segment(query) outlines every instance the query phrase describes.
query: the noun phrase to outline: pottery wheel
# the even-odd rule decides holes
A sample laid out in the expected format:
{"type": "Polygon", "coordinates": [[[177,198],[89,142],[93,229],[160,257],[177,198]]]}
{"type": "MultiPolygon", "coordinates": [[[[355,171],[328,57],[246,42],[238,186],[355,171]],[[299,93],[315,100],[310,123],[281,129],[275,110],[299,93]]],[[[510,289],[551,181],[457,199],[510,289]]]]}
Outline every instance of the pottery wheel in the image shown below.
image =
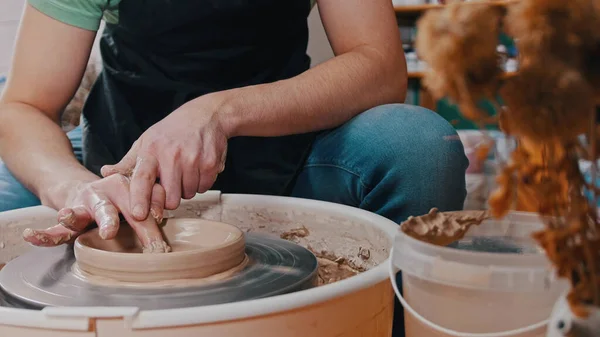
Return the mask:
{"type": "Polygon", "coordinates": [[[305,289],[316,285],[318,263],[315,256],[309,250],[286,240],[272,238],[257,234],[245,234],[246,248],[249,263],[243,270],[228,279],[189,287],[137,289],[92,285],[74,275],[72,269],[75,259],[72,246],[62,246],[50,248],[37,248],[11,261],[0,272],[0,302],[12,307],[42,308],[48,306],[133,306],[148,310],[180,308],[234,302],[266,297],[305,289]]]}

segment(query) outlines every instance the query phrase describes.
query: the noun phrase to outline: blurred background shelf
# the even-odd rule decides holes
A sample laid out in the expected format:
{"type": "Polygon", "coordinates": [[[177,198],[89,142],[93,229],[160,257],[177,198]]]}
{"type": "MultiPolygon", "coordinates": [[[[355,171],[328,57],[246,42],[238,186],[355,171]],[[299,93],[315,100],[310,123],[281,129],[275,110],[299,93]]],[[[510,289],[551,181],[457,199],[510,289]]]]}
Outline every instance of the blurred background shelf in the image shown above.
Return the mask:
{"type": "MultiPolygon", "coordinates": [[[[461,116],[459,109],[446,99],[436,100],[425,86],[421,82],[421,81],[426,72],[408,72],[409,86],[409,100],[412,101],[411,104],[415,104],[437,112],[449,121],[456,127],[460,129],[468,129],[477,128],[477,126],[466,120],[461,116]]],[[[501,75],[502,80],[508,79],[516,76],[519,72],[506,72],[501,75]]],[[[493,113],[494,109],[493,105],[489,104],[488,102],[484,102],[483,104],[488,112],[493,113]]]]}
{"type": "MultiPolygon", "coordinates": [[[[394,8],[397,16],[413,17],[417,17],[421,15],[426,11],[432,9],[441,8],[446,5],[440,4],[425,4],[423,5],[395,5],[394,8]]],[[[513,4],[518,2],[520,0],[476,0],[474,1],[470,1],[463,3],[466,5],[478,4],[485,3],[489,3],[495,5],[501,6],[505,6],[513,4]]]]}
{"type": "MultiPolygon", "coordinates": [[[[426,72],[427,71],[409,71],[408,74],[408,78],[411,79],[422,79],[424,76],[426,72]]],[[[506,72],[501,75],[501,79],[506,79],[511,78],[517,75],[519,73],[517,72],[506,72]]]]}
{"type": "MultiPolygon", "coordinates": [[[[427,70],[427,66],[418,56],[415,43],[417,35],[417,24],[420,17],[429,10],[443,8],[447,5],[429,4],[423,5],[395,5],[396,18],[401,35],[408,68],[408,90],[406,103],[421,106],[436,112],[452,123],[458,129],[473,129],[478,127],[463,118],[457,106],[447,99],[435,100],[422,80],[427,70]]],[[[502,67],[506,72],[502,74],[501,79],[505,80],[515,76],[518,69],[518,53],[513,40],[503,32],[498,39],[498,51],[502,58],[502,67]]],[[[463,6],[470,6],[484,3],[504,7],[515,4],[522,0],[474,0],[464,2],[463,6]]],[[[482,108],[491,114],[495,113],[494,105],[489,102],[481,102],[482,108]]]]}

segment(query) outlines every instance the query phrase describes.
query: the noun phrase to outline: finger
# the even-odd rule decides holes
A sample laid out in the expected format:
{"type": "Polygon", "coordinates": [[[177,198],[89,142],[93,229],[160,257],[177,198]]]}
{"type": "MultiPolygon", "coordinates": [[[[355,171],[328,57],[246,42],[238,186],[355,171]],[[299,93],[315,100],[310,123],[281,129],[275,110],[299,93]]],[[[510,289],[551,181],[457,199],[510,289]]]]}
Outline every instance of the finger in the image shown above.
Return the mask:
{"type": "Polygon", "coordinates": [[[116,235],[119,227],[119,213],[117,209],[107,197],[99,193],[95,193],[88,196],[87,200],[86,200],[90,208],[91,213],[94,215],[94,219],[98,225],[100,237],[105,240],[113,239],[116,235]]]}
{"type": "Polygon", "coordinates": [[[143,246],[144,253],[162,253],[169,252],[170,248],[164,240],[162,233],[159,228],[157,223],[154,218],[150,217],[144,221],[139,221],[134,218],[127,212],[123,213],[123,214],[128,223],[132,227],[143,246]]]}
{"type": "Polygon", "coordinates": [[[160,169],[160,176],[161,184],[164,188],[166,193],[166,200],[165,205],[166,209],[174,210],[179,206],[182,196],[182,173],[180,169],[176,168],[174,161],[169,161],[161,164],[160,169]]]}
{"type": "Polygon", "coordinates": [[[75,232],[80,232],[84,230],[92,221],[92,217],[89,213],[84,206],[79,206],[72,208],[65,208],[61,209],[58,213],[58,223],[68,229],[75,232]]]}
{"type": "Polygon", "coordinates": [[[208,155],[205,158],[200,176],[200,180],[197,189],[197,193],[203,193],[209,190],[214,184],[216,180],[218,175],[224,168],[224,155],[222,155],[220,161],[214,151],[212,156],[208,155]]]}
{"type": "Polygon", "coordinates": [[[56,246],[64,243],[68,243],[73,240],[91,223],[92,219],[88,211],[82,206],[78,207],[72,208],[65,208],[60,210],[57,215],[58,221],[58,225],[49,228],[44,230],[38,230],[26,229],[23,234],[24,240],[36,246],[47,247],[56,246]]]}
{"type": "Polygon", "coordinates": [[[218,174],[215,170],[211,172],[207,172],[203,174],[200,178],[200,181],[198,185],[198,189],[197,192],[200,193],[204,193],[210,189],[214,184],[218,176],[218,174]]]}
{"type": "Polygon", "coordinates": [[[166,194],[164,188],[159,184],[154,184],[152,192],[152,198],[150,212],[152,216],[155,220],[157,224],[162,223],[164,216],[164,207],[166,198],[166,194]]]}
{"type": "MultiPolygon", "coordinates": [[[[119,188],[111,191],[110,200],[113,205],[118,205],[122,215],[135,232],[144,248],[144,252],[166,252],[170,251],[170,247],[165,242],[162,234],[155,219],[153,217],[149,217],[143,221],[139,221],[134,218],[129,210],[130,209],[129,200],[129,193],[128,178],[121,176],[115,176],[115,178],[119,178],[120,180],[119,188]]],[[[160,191],[158,189],[157,195],[160,200],[160,191]]]]}
{"type": "Polygon", "coordinates": [[[190,199],[194,197],[197,192],[200,179],[200,174],[198,170],[198,165],[184,165],[183,169],[182,184],[183,195],[184,199],[190,199]]]}
{"type": "Polygon", "coordinates": [[[137,147],[135,143],[131,149],[117,164],[111,165],[104,165],[101,169],[101,174],[103,177],[107,177],[111,175],[117,174],[121,174],[129,177],[132,173],[136,164],[137,154],[137,147]]]}
{"type": "Polygon", "coordinates": [[[227,147],[226,145],[224,149],[222,152],[220,160],[220,165],[218,170],[218,174],[224,172],[226,164],[227,156],[227,147]]]}
{"type": "Polygon", "coordinates": [[[121,161],[120,163],[113,165],[108,165],[102,166],[101,171],[101,175],[105,178],[116,174],[120,174],[129,177],[132,175],[135,165],[136,164],[129,164],[129,162],[126,163],[128,164],[121,164],[121,161]]]}
{"type": "Polygon", "coordinates": [[[61,225],[57,225],[44,230],[36,230],[28,228],[24,230],[23,235],[23,239],[27,242],[33,245],[41,247],[50,247],[57,246],[62,244],[71,242],[79,233],[70,230],[61,225]]]}
{"type": "Polygon", "coordinates": [[[149,156],[144,158],[138,158],[130,183],[130,190],[129,190],[131,210],[133,216],[140,221],[146,219],[148,216],[153,188],[155,184],[158,171],[158,163],[154,157],[149,156]]]}
{"type": "Polygon", "coordinates": [[[226,159],[227,152],[225,147],[225,150],[221,151],[221,156],[217,155],[218,151],[207,151],[201,164],[200,180],[198,185],[197,192],[199,193],[203,193],[209,190],[214,184],[217,178],[218,174],[224,171],[224,166],[226,159]]]}

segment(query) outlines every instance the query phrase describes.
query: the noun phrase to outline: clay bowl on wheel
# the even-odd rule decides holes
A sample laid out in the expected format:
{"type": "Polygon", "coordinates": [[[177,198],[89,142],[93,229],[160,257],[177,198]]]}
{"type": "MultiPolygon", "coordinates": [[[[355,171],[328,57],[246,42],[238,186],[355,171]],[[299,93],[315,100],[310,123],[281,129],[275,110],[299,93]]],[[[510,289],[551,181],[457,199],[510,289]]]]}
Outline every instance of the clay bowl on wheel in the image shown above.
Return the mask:
{"type": "Polygon", "coordinates": [[[199,279],[222,273],[235,268],[246,261],[244,233],[235,226],[219,222],[190,218],[172,218],[165,220],[162,230],[166,241],[171,247],[172,251],[168,253],[143,254],[141,244],[132,228],[126,223],[122,223],[116,238],[109,240],[100,239],[97,228],[83,234],[75,241],[74,250],[78,268],[84,273],[123,282],[147,283],[174,280],[199,279]]]}

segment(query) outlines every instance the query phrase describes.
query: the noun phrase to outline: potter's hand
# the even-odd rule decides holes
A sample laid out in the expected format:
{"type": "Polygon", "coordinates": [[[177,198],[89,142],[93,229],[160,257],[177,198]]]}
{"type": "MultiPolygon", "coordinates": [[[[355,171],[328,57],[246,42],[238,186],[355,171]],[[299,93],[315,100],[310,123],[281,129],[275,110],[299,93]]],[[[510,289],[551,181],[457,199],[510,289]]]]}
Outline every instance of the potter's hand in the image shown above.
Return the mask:
{"type": "Polygon", "coordinates": [[[166,201],[165,208],[171,210],[179,206],[181,199],[191,199],[198,193],[204,193],[212,187],[219,173],[224,170],[227,146],[227,137],[223,130],[214,101],[207,95],[187,103],[144,132],[121,161],[115,165],[103,166],[101,173],[106,177],[116,173],[131,175],[130,199],[131,213],[137,220],[146,218],[149,210],[149,204],[152,187],[158,179],[166,191],[166,201]]]}
{"type": "Polygon", "coordinates": [[[91,182],[79,182],[74,184],[64,207],[58,213],[58,225],[41,231],[28,229],[24,231],[24,239],[31,244],[38,246],[55,246],[72,241],[77,236],[85,230],[91,223],[96,222],[99,228],[99,234],[104,239],[113,239],[117,233],[120,221],[118,213],[121,213],[137,234],[145,249],[152,249],[157,252],[162,247],[166,247],[157,223],[162,221],[165,193],[160,185],[153,185],[152,190],[152,216],[140,221],[133,218],[129,211],[129,193],[130,183],[128,178],[122,175],[113,175],[113,176],[91,182]]]}

